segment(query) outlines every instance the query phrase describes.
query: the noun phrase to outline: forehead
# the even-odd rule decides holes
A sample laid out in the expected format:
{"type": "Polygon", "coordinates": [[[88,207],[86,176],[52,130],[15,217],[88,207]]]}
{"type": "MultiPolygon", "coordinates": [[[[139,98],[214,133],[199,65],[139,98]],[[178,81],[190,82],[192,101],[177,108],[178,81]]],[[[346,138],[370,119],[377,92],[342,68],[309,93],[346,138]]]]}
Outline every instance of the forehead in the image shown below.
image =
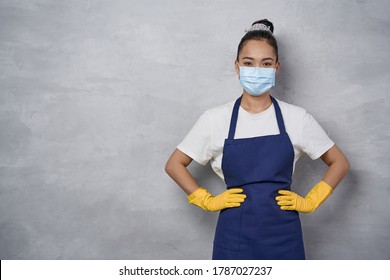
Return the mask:
{"type": "Polygon", "coordinates": [[[271,46],[264,40],[250,40],[246,42],[241,50],[240,55],[240,57],[251,57],[256,58],[271,57],[276,58],[276,55],[274,50],[272,46],[271,46]]]}

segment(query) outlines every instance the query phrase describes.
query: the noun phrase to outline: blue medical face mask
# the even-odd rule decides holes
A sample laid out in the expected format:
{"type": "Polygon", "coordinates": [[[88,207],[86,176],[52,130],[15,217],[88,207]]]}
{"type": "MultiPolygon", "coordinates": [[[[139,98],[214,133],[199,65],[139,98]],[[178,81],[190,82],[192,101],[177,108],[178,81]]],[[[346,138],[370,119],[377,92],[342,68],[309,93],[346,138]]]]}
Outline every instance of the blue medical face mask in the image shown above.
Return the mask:
{"type": "Polygon", "coordinates": [[[259,96],[267,91],[272,88],[275,84],[275,80],[276,68],[249,67],[239,66],[240,72],[240,82],[245,91],[254,96],[259,96]]]}

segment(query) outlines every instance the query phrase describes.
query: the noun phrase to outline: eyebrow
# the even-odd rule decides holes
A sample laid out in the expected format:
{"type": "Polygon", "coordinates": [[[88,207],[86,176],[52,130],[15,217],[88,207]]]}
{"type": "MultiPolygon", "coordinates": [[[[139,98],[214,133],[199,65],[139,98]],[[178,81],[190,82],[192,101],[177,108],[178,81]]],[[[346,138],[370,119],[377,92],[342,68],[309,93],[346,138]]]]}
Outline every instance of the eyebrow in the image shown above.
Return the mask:
{"type": "MultiPolygon", "coordinates": [[[[262,59],[262,61],[267,60],[273,60],[273,58],[269,57],[262,59]]],[[[250,57],[244,57],[241,59],[245,59],[254,60],[254,58],[250,57]]]]}

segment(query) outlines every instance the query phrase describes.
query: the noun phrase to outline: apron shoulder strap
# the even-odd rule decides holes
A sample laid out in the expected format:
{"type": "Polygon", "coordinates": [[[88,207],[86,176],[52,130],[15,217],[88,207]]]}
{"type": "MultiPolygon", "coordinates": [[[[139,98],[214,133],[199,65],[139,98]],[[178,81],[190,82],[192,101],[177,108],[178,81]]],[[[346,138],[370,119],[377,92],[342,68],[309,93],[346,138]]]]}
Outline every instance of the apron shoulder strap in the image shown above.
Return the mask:
{"type": "Polygon", "coordinates": [[[233,108],[230,125],[228,137],[228,139],[234,139],[235,132],[236,128],[236,126],[238,115],[239,107],[241,102],[242,96],[240,96],[236,101],[233,108]]]}
{"type": "Polygon", "coordinates": [[[278,103],[275,98],[271,96],[272,101],[274,105],[276,115],[279,129],[280,133],[281,134],[285,134],[286,132],[283,117],[278,103]]]}

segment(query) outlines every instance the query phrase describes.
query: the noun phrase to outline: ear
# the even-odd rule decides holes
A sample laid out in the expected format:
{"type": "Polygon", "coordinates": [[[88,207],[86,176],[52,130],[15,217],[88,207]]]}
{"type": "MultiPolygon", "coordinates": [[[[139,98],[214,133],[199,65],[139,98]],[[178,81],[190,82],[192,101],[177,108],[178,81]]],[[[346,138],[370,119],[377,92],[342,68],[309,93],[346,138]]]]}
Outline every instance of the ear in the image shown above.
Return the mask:
{"type": "Polygon", "coordinates": [[[239,76],[240,71],[239,68],[239,64],[237,60],[235,62],[235,70],[237,75],[239,76]]]}
{"type": "Polygon", "coordinates": [[[278,74],[280,67],[280,61],[278,61],[276,65],[276,76],[278,74]]]}

